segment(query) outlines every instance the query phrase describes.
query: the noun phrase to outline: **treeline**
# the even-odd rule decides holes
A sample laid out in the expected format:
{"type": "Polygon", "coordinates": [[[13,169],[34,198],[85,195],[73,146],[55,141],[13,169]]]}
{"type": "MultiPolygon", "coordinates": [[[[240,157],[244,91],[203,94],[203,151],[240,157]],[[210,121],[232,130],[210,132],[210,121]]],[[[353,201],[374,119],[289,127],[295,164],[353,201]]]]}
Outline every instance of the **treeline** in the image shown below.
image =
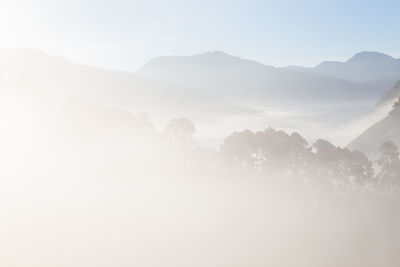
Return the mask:
{"type": "MultiPolygon", "coordinates": [[[[350,194],[354,192],[386,194],[394,194],[400,191],[400,166],[399,149],[394,143],[389,141],[381,144],[378,158],[374,160],[370,159],[363,153],[336,146],[326,140],[320,139],[311,144],[297,132],[289,133],[271,128],[256,132],[248,130],[233,133],[225,139],[217,150],[202,147],[195,143],[194,136],[196,131],[193,123],[185,118],[172,119],[163,130],[156,130],[146,114],[133,115],[127,112],[91,107],[85,104],[83,109],[77,110],[78,118],[74,118],[73,134],[77,136],[86,136],[84,143],[95,142],[95,147],[102,147],[111,137],[111,144],[121,150],[117,153],[129,153],[130,162],[136,166],[146,168],[149,161],[153,169],[160,170],[164,168],[179,171],[187,170],[189,175],[193,172],[203,172],[218,176],[217,172],[222,172],[224,177],[246,174],[260,176],[269,179],[277,179],[308,184],[341,194],[350,194]]],[[[393,112],[399,112],[400,102],[396,102],[393,112]]],[[[66,135],[69,140],[72,132],[65,130],[66,135]]]]}
{"type": "Polygon", "coordinates": [[[353,191],[370,192],[378,192],[384,194],[392,194],[399,190],[400,182],[400,160],[398,147],[391,141],[383,143],[380,148],[380,159],[372,161],[361,152],[335,146],[326,140],[320,139],[310,146],[306,140],[297,133],[289,134],[281,130],[276,130],[269,128],[263,131],[253,132],[247,130],[230,135],[223,143],[220,152],[233,166],[255,170],[259,172],[272,173],[282,178],[297,179],[304,182],[324,187],[331,187],[336,193],[347,194],[353,191]]]}
{"type": "Polygon", "coordinates": [[[400,160],[398,147],[391,141],[383,143],[380,147],[380,157],[376,160],[369,159],[363,153],[336,146],[326,140],[319,139],[310,145],[301,135],[295,132],[290,134],[282,130],[276,130],[272,128],[254,132],[249,130],[234,133],[226,138],[218,151],[212,151],[198,147],[193,140],[193,135],[195,131],[194,125],[187,119],[182,118],[172,120],[165,129],[162,135],[169,140],[171,144],[180,148],[183,154],[192,160],[199,159],[199,155],[203,155],[202,159],[206,158],[211,166],[218,162],[220,168],[224,168],[232,172],[244,170],[275,179],[283,179],[300,182],[327,189],[340,194],[349,194],[353,192],[387,194],[394,194],[400,190],[400,160]]]}

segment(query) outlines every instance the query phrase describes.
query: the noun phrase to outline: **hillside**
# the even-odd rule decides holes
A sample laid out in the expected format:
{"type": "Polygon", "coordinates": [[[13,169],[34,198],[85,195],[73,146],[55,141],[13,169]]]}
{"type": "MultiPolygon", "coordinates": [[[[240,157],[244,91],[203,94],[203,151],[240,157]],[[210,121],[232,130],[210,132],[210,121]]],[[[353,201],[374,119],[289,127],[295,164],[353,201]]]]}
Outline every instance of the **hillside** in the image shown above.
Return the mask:
{"type": "Polygon", "coordinates": [[[387,141],[391,141],[400,146],[400,97],[399,100],[395,103],[391,112],[384,119],[373,125],[364,132],[351,143],[348,147],[354,150],[358,150],[368,155],[373,158],[377,156],[379,147],[382,143],[387,141]]]}

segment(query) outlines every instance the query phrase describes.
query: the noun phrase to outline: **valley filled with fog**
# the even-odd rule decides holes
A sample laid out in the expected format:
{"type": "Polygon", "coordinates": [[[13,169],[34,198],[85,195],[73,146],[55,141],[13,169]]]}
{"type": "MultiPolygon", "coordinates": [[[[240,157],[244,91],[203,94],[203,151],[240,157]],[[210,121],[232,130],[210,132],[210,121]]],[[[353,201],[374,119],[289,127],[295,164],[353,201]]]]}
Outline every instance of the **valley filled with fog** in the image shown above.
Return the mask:
{"type": "Polygon", "coordinates": [[[217,52],[185,57],[163,57],[154,59],[134,73],[111,71],[80,64],[31,49],[10,49],[2,51],[0,67],[0,207],[1,216],[0,265],[17,267],[76,266],[88,267],[101,266],[346,266],[399,266],[400,232],[400,161],[398,147],[400,143],[400,60],[380,53],[362,52],[345,62],[326,62],[314,68],[291,67],[277,68],[217,52]]]}

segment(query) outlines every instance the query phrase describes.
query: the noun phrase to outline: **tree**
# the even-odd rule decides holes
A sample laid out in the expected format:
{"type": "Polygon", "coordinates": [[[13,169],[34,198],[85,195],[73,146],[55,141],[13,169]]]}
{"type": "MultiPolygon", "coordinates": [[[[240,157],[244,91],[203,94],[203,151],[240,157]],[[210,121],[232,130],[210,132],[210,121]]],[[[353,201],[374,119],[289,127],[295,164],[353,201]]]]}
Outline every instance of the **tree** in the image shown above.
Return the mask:
{"type": "Polygon", "coordinates": [[[371,185],[371,181],[373,176],[372,162],[362,153],[358,151],[350,151],[349,149],[337,147],[325,140],[318,139],[313,146],[315,150],[315,157],[314,164],[317,176],[316,178],[332,184],[336,193],[347,194],[351,191],[367,189],[371,185]]]}
{"type": "Polygon", "coordinates": [[[380,148],[381,156],[378,160],[377,163],[380,169],[377,175],[378,184],[382,186],[383,191],[386,193],[393,194],[396,188],[398,187],[400,179],[400,163],[398,147],[391,141],[389,141],[381,144],[380,148]]]}
{"type": "Polygon", "coordinates": [[[248,167],[254,168],[257,164],[255,160],[255,156],[257,153],[257,149],[260,149],[256,141],[256,137],[254,132],[247,130],[240,132],[235,132],[226,138],[223,143],[220,150],[224,157],[229,161],[233,163],[248,167]]]}
{"type": "Polygon", "coordinates": [[[327,140],[319,139],[314,143],[313,148],[315,150],[317,157],[317,159],[321,162],[329,163],[334,161],[336,157],[335,151],[336,149],[336,147],[328,141],[327,140]]]}
{"type": "Polygon", "coordinates": [[[371,189],[372,184],[373,172],[372,163],[364,154],[359,151],[351,151],[346,148],[340,148],[336,148],[338,166],[337,175],[336,179],[341,185],[344,194],[350,191],[371,189]]]}
{"type": "Polygon", "coordinates": [[[194,144],[194,142],[193,137],[196,131],[195,128],[194,124],[189,120],[185,118],[177,118],[179,119],[174,119],[170,120],[166,127],[163,133],[175,143],[188,144],[194,144]]]}
{"type": "Polygon", "coordinates": [[[226,139],[221,147],[221,152],[231,161],[242,166],[255,169],[261,171],[271,171],[278,172],[282,175],[296,176],[305,174],[305,167],[309,158],[311,153],[306,140],[297,133],[288,134],[281,130],[277,131],[272,128],[268,128],[262,131],[252,132],[248,130],[234,133],[226,139]]]}

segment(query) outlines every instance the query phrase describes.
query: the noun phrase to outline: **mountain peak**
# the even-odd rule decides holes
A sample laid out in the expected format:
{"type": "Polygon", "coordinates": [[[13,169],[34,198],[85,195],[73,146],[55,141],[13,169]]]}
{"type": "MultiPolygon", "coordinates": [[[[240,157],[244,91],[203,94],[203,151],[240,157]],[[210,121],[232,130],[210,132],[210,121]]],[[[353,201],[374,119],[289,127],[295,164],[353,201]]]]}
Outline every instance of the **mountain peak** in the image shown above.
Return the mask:
{"type": "Polygon", "coordinates": [[[231,55],[221,51],[216,50],[197,54],[190,56],[164,56],[152,59],[136,72],[144,74],[144,70],[166,68],[172,68],[172,66],[179,68],[185,69],[196,68],[201,69],[218,68],[222,69],[233,68],[251,68],[266,69],[264,68],[272,69],[272,67],[266,66],[256,61],[245,59],[231,55]]]}
{"type": "Polygon", "coordinates": [[[235,58],[239,58],[226,53],[222,51],[216,50],[212,51],[208,51],[204,53],[199,53],[201,54],[194,55],[194,57],[198,57],[211,59],[215,59],[230,58],[230,59],[235,58]]]}
{"type": "Polygon", "coordinates": [[[232,56],[222,51],[218,50],[213,50],[215,51],[208,51],[204,53],[203,53],[199,55],[204,55],[219,56],[232,56]]]}
{"type": "Polygon", "coordinates": [[[372,51],[364,51],[356,54],[346,62],[351,63],[353,63],[371,61],[390,61],[395,60],[394,58],[386,54],[378,52],[372,51]]]}

